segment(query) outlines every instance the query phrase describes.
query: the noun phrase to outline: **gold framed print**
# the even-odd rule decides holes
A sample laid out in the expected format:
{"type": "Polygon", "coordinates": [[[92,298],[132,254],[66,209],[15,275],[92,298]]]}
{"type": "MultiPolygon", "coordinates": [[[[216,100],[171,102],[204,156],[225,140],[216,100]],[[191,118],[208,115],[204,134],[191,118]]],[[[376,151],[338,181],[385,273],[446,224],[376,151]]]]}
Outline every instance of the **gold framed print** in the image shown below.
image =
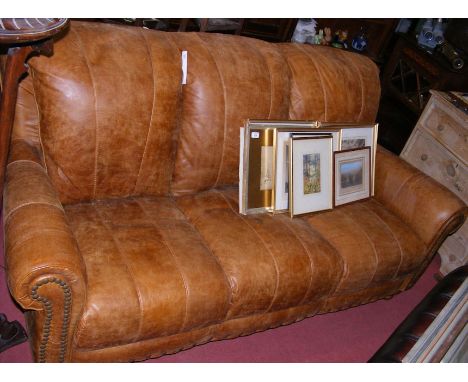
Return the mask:
{"type": "Polygon", "coordinates": [[[284,212],[288,210],[289,206],[289,138],[295,137],[332,136],[333,144],[333,151],[340,151],[341,139],[341,129],[337,128],[295,129],[287,127],[275,127],[274,144],[275,151],[274,174],[273,207],[274,213],[284,212]]]}
{"type": "Polygon", "coordinates": [[[239,213],[244,214],[266,212],[271,211],[273,186],[273,129],[265,126],[261,126],[250,127],[248,123],[241,131],[240,146],[239,186],[239,213]]]}
{"type": "Polygon", "coordinates": [[[300,131],[314,131],[318,125],[318,121],[290,121],[268,120],[246,120],[244,126],[240,131],[240,153],[239,176],[239,213],[244,214],[271,212],[273,209],[275,157],[275,152],[274,131],[277,127],[288,128],[300,131]]]}
{"type": "Polygon", "coordinates": [[[334,169],[333,184],[334,195],[333,200],[333,205],[338,206],[368,198],[371,196],[371,148],[368,146],[363,148],[338,151],[333,154],[334,169]]]}
{"type": "Polygon", "coordinates": [[[331,135],[329,136],[301,137],[289,137],[289,161],[290,171],[289,194],[289,209],[291,217],[317,211],[331,209],[333,206],[332,193],[332,169],[333,139],[331,135]]]}

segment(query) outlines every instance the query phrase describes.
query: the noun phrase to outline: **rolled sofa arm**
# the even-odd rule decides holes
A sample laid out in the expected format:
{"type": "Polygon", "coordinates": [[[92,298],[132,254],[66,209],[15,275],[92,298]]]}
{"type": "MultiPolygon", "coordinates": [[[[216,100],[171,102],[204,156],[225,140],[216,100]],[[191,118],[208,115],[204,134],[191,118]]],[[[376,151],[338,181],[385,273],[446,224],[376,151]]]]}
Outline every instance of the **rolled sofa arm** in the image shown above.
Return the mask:
{"type": "Polygon", "coordinates": [[[5,184],[3,218],[4,222],[7,277],[10,292],[15,299],[26,311],[34,358],[40,362],[62,362],[70,359],[70,348],[68,344],[73,338],[74,331],[82,311],[85,298],[85,268],[75,239],[68,225],[63,208],[34,148],[22,140],[15,140],[12,144],[5,184]]]}
{"type": "Polygon", "coordinates": [[[375,185],[375,198],[403,220],[416,232],[426,245],[431,254],[435,253],[447,236],[457,230],[463,223],[468,213],[468,209],[464,202],[449,190],[402,159],[379,146],[377,150],[375,185]]]}

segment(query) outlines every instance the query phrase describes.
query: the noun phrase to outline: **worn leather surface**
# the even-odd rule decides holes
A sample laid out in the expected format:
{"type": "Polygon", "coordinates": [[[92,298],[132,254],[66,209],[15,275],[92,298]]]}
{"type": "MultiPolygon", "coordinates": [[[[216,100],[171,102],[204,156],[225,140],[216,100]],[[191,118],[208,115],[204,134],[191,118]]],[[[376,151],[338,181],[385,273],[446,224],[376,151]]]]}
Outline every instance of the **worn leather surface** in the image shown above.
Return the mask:
{"type": "Polygon", "coordinates": [[[120,199],[70,205],[65,207],[68,220],[77,242],[87,270],[87,300],[76,336],[76,344],[80,349],[87,350],[118,346],[159,337],[169,336],[234,319],[279,311],[298,306],[311,305],[323,310],[334,310],[331,305],[324,307],[325,298],[348,295],[395,279],[400,286],[402,278],[421,265],[425,247],[411,229],[373,200],[347,206],[307,218],[292,220],[285,215],[239,215],[236,197],[238,192],[236,187],[203,192],[194,196],[120,199]],[[368,227],[359,227],[355,219],[367,219],[368,227]],[[370,225],[376,226],[369,234],[365,233],[370,225]],[[121,309],[121,301],[125,301],[125,309],[121,309]]]}
{"type": "Polygon", "coordinates": [[[181,77],[179,53],[165,33],[153,33],[141,28],[123,28],[92,23],[76,23],[65,37],[54,45],[53,58],[37,57],[30,61],[31,72],[40,118],[40,134],[48,173],[60,196],[62,202],[66,203],[110,197],[122,197],[137,194],[161,195],[168,192],[170,183],[177,128],[176,118],[178,113],[181,77]]]}
{"type": "Polygon", "coordinates": [[[271,44],[263,41],[236,36],[196,33],[165,33],[107,25],[76,22],[66,36],[55,44],[53,58],[37,57],[30,61],[32,80],[27,81],[20,91],[21,104],[35,94],[38,107],[17,109],[17,126],[35,141],[40,136],[50,177],[64,203],[92,200],[109,196],[164,195],[170,188],[175,195],[187,194],[220,186],[238,184],[239,130],[245,119],[306,119],[339,122],[373,122],[376,114],[380,92],[377,66],[361,55],[318,46],[304,46],[296,44],[271,44]],[[187,85],[181,86],[181,53],[185,49],[188,53],[187,85]]]}
{"type": "Polygon", "coordinates": [[[466,205],[447,190],[388,152],[379,149],[376,165],[376,198],[295,219],[282,215],[238,215],[238,130],[244,118],[282,118],[372,122],[376,114],[380,90],[376,66],[364,57],[330,48],[275,44],[234,36],[190,33],[166,33],[111,25],[73,22],[69,33],[56,44],[54,57],[30,59],[31,75],[21,83],[4,195],[4,214],[9,290],[27,313],[35,360],[102,361],[129,361],[177,351],[208,341],[244,335],[299,320],[311,315],[339,310],[393,295],[409,287],[428,263],[440,241],[466,218],[466,205]],[[181,87],[180,50],[188,50],[188,84],[181,87]]]}
{"type": "MultiPolygon", "coordinates": [[[[73,233],[70,228],[63,208],[45,170],[39,163],[39,159],[33,149],[22,140],[14,140],[11,147],[11,161],[8,166],[3,199],[3,214],[7,276],[8,285],[11,293],[22,307],[30,312],[29,316],[34,318],[34,322],[29,328],[31,343],[34,356],[38,359],[39,346],[44,334],[43,330],[46,317],[43,302],[33,298],[33,287],[38,295],[51,301],[53,323],[48,334],[49,340],[47,360],[57,362],[63,330],[65,296],[60,286],[55,283],[40,284],[52,276],[70,287],[72,292],[71,311],[68,318],[71,325],[67,325],[65,334],[70,343],[73,338],[78,318],[81,316],[83,304],[86,298],[86,270],[73,233]]],[[[72,347],[67,347],[65,359],[71,358],[72,347]]]]}
{"type": "Polygon", "coordinates": [[[391,211],[412,227],[427,246],[432,248],[450,221],[455,218],[455,214],[467,215],[466,205],[454,194],[431,178],[383,148],[379,147],[376,160],[376,191],[375,198],[382,203],[391,211]]]}

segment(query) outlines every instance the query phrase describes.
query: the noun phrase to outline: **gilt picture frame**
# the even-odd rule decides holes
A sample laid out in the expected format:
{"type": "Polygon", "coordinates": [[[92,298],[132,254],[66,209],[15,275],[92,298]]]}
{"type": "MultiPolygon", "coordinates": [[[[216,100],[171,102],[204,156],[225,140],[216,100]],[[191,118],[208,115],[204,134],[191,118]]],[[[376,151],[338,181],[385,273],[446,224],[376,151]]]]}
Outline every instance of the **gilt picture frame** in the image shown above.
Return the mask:
{"type": "Polygon", "coordinates": [[[289,211],[291,217],[322,210],[332,209],[333,205],[332,179],[333,141],[332,136],[317,136],[313,137],[291,137],[289,141],[289,159],[290,171],[289,194],[289,211]]]}
{"type": "Polygon", "coordinates": [[[292,128],[280,126],[275,129],[274,142],[275,151],[274,174],[274,178],[275,186],[273,192],[273,209],[274,213],[280,213],[288,211],[289,207],[289,139],[292,137],[325,136],[332,136],[333,142],[333,151],[340,151],[341,141],[341,128],[318,128],[312,129],[292,128]]]}
{"type": "Polygon", "coordinates": [[[239,173],[239,213],[246,215],[257,213],[273,212],[274,180],[274,172],[275,168],[274,159],[275,154],[274,131],[276,127],[283,127],[300,130],[313,130],[318,126],[319,122],[315,121],[291,121],[269,120],[245,120],[244,126],[240,128],[239,155],[240,156],[239,173]]]}

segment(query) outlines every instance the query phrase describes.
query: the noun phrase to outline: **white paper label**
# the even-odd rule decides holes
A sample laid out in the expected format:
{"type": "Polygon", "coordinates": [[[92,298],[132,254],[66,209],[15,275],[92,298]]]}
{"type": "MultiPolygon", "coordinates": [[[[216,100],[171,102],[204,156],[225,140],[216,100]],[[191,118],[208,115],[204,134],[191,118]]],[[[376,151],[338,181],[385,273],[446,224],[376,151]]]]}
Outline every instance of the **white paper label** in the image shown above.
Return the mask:
{"type": "Polygon", "coordinates": [[[255,132],[251,132],[251,138],[256,139],[258,139],[260,136],[260,132],[256,132],[254,131],[255,132]]]}
{"type": "Polygon", "coordinates": [[[187,78],[187,51],[182,51],[181,54],[182,73],[182,84],[186,84],[187,78]]]}

